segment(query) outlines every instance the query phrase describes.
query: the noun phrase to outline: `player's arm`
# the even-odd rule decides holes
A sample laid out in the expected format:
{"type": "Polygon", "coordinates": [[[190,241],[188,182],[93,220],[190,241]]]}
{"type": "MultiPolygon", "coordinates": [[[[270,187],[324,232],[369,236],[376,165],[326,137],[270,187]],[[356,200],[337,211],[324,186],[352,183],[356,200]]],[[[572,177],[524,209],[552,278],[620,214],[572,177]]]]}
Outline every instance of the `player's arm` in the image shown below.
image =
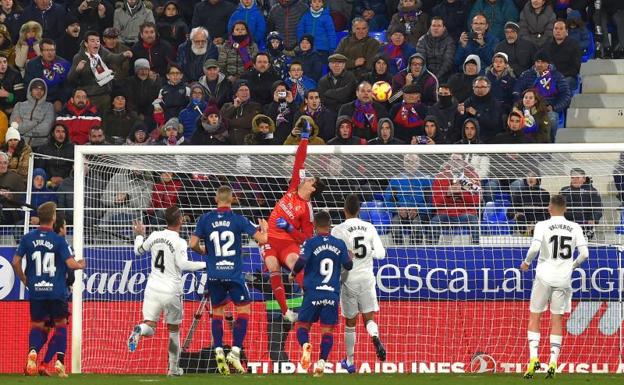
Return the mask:
{"type": "MultiPolygon", "coordinates": [[[[291,235],[293,239],[299,243],[302,243],[313,235],[313,223],[307,219],[301,221],[302,225],[302,229],[300,230],[296,228],[284,218],[280,217],[277,221],[277,227],[281,228],[291,235]]],[[[305,213],[301,215],[306,215],[305,213]]]]}
{"type": "Polygon", "coordinates": [[[190,242],[190,249],[194,251],[201,255],[205,255],[206,253],[205,247],[201,246],[200,243],[200,239],[197,235],[193,234],[191,237],[190,242]]]}
{"type": "Polygon", "coordinates": [[[542,233],[542,228],[541,223],[537,223],[535,227],[533,240],[528,250],[524,260],[520,267],[522,271],[528,271],[530,265],[535,258],[538,254],[540,249],[543,236],[542,233]]]}
{"type": "Polygon", "coordinates": [[[307,154],[308,139],[311,132],[311,128],[309,123],[304,118],[304,127],[301,128],[301,139],[298,146],[295,157],[295,161],[293,167],[290,184],[289,183],[288,191],[292,191],[298,187],[300,183],[301,179],[301,172],[303,169],[307,154]]]}
{"type": "Polygon", "coordinates": [[[135,235],[134,246],[134,252],[136,256],[140,256],[144,254],[146,250],[145,233],[145,229],[141,221],[137,220],[133,222],[133,230],[135,235]]]}
{"type": "Polygon", "coordinates": [[[345,242],[341,240],[340,239],[341,247],[340,245],[341,253],[341,264],[344,269],[344,270],[349,271],[353,268],[353,263],[352,256],[347,247],[345,242]]]}
{"type": "Polygon", "coordinates": [[[28,286],[27,279],[25,274],[22,268],[22,256],[16,254],[13,258],[12,265],[15,272],[18,277],[22,283],[26,286],[28,286]]]}
{"type": "Polygon", "coordinates": [[[66,265],[72,270],[76,270],[83,269],[86,267],[86,263],[85,259],[77,260],[76,260],[73,256],[67,259],[66,260],[66,265]]]}
{"type": "Polygon", "coordinates": [[[181,239],[181,243],[180,241],[178,247],[176,250],[176,263],[181,271],[196,271],[201,270],[206,268],[206,261],[192,261],[188,259],[187,249],[187,245],[185,241],[181,239]]]}
{"type": "Polygon", "coordinates": [[[386,255],[386,251],[381,239],[375,227],[371,225],[371,230],[373,249],[373,253],[372,255],[374,259],[384,259],[386,255]]]}
{"type": "Polygon", "coordinates": [[[257,228],[255,232],[252,236],[255,241],[259,244],[264,244],[268,242],[268,222],[264,219],[260,219],[259,223],[259,227],[257,228]]]}
{"type": "Polygon", "coordinates": [[[579,254],[577,258],[573,263],[573,268],[577,268],[587,259],[589,255],[589,251],[587,245],[587,240],[585,236],[581,227],[577,225],[575,231],[575,236],[578,241],[577,248],[579,254]]]}

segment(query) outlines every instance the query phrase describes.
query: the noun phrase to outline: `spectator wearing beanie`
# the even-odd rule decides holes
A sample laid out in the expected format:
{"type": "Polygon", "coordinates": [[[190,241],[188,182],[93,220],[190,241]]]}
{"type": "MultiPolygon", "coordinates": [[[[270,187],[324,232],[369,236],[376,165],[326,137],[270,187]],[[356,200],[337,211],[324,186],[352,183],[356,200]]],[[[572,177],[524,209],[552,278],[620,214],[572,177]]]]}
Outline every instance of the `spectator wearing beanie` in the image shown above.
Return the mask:
{"type": "Polygon", "coordinates": [[[59,56],[71,61],[80,49],[82,40],[81,30],[83,33],[90,30],[83,30],[77,18],[70,13],[66,19],[66,27],[62,36],[57,42],[57,52],[59,56]]]}
{"type": "Polygon", "coordinates": [[[219,111],[218,106],[214,103],[209,103],[205,110],[199,119],[196,120],[196,125],[190,141],[192,145],[227,145],[232,144],[229,138],[229,134],[227,122],[223,118],[219,111]]]}
{"type": "MultiPolygon", "coordinates": [[[[119,31],[113,27],[109,27],[104,30],[103,35],[103,44],[106,49],[115,54],[122,54],[122,53],[130,50],[130,48],[121,42],[119,37],[120,35],[119,31]]],[[[114,87],[123,87],[125,81],[130,75],[130,61],[124,61],[120,63],[117,62],[111,63],[111,68],[114,73],[114,87]]]]}
{"type": "MultiPolygon", "coordinates": [[[[269,55],[269,61],[275,73],[283,80],[288,76],[288,69],[291,57],[286,54],[282,36],[276,31],[272,31],[267,35],[266,42],[266,50],[269,55]]],[[[246,75],[245,73],[242,77],[246,75]]]]}
{"type": "Polygon", "coordinates": [[[248,134],[245,138],[245,145],[270,145],[281,144],[276,142],[274,135],[275,131],[275,124],[273,120],[269,117],[262,114],[257,114],[252,121],[252,133],[248,134]]]}
{"type": "Polygon", "coordinates": [[[17,128],[13,126],[9,127],[5,136],[5,143],[0,147],[0,151],[8,155],[9,159],[8,170],[11,170],[15,172],[25,181],[28,175],[29,165],[29,159],[32,149],[22,138],[17,128]]]}
{"type": "Polygon", "coordinates": [[[396,13],[392,17],[388,29],[389,30],[400,26],[404,28],[407,41],[411,46],[416,47],[419,40],[427,31],[427,23],[428,17],[427,13],[423,12],[422,8],[423,0],[401,0],[398,5],[396,13]]]}
{"type": "Polygon", "coordinates": [[[123,144],[134,126],[139,120],[139,118],[136,112],[129,110],[127,104],[127,97],[124,91],[120,89],[112,91],[111,98],[111,107],[104,112],[102,123],[105,134],[109,141],[114,144],[123,144]]]}
{"type": "Polygon", "coordinates": [[[9,121],[18,123],[21,134],[28,144],[35,148],[46,143],[48,135],[53,124],[55,117],[53,104],[46,101],[47,91],[47,86],[43,80],[39,78],[34,78],[29,84],[25,101],[17,103],[13,109],[9,121]]]}
{"type": "Polygon", "coordinates": [[[131,131],[126,141],[126,145],[149,145],[153,144],[153,141],[149,134],[149,130],[143,121],[138,121],[134,126],[131,131]]]}
{"type": "Polygon", "coordinates": [[[510,21],[505,24],[504,29],[505,38],[495,46],[495,52],[502,52],[508,55],[508,62],[517,78],[519,76],[527,69],[530,68],[533,63],[533,58],[537,50],[537,49],[534,43],[524,38],[519,36],[520,27],[517,23],[510,21]]]}
{"type": "Polygon", "coordinates": [[[313,37],[315,44],[316,51],[326,60],[330,53],[334,52],[336,48],[336,32],[332,17],[330,16],[329,7],[324,4],[323,0],[311,0],[309,9],[300,20],[297,26],[297,37],[300,42],[304,35],[309,35],[313,37]]]}
{"type": "Polygon", "coordinates": [[[507,114],[511,110],[513,102],[513,93],[516,77],[512,71],[508,64],[508,59],[506,53],[498,52],[493,56],[492,64],[486,70],[486,76],[491,84],[491,92],[494,98],[501,103],[503,109],[503,113],[507,114]]]}
{"type": "Polygon", "coordinates": [[[195,129],[196,122],[201,116],[207,107],[208,105],[205,99],[205,89],[201,84],[197,83],[190,84],[191,94],[189,104],[182,110],[181,110],[178,118],[184,129],[184,136],[186,141],[188,142],[195,129]]]}
{"type": "Polygon", "coordinates": [[[253,117],[262,112],[262,106],[258,103],[250,100],[250,96],[251,92],[248,84],[244,81],[238,81],[233,88],[234,97],[233,102],[225,103],[221,109],[221,114],[228,126],[230,141],[234,144],[239,145],[244,144],[244,139],[251,131],[253,117]]]}
{"type": "Polygon", "coordinates": [[[327,57],[324,58],[323,55],[317,52],[315,47],[313,35],[306,35],[308,34],[302,36],[297,47],[294,49],[295,56],[292,62],[297,61],[302,63],[304,73],[318,83],[322,75],[323,69],[327,64],[327,57]]]}
{"type": "Polygon", "coordinates": [[[149,62],[145,59],[137,59],[134,64],[134,76],[130,77],[126,80],[124,90],[127,97],[127,103],[129,109],[136,112],[146,123],[150,128],[155,125],[152,118],[153,112],[153,101],[157,98],[161,87],[160,80],[155,73],[151,77],[149,62]]]}
{"type": "Polygon", "coordinates": [[[381,48],[381,52],[389,59],[389,73],[394,76],[394,75],[408,67],[409,58],[417,52],[414,47],[406,41],[406,33],[404,27],[400,26],[396,26],[388,29],[387,33],[388,43],[381,48]]]}
{"type": "Polygon", "coordinates": [[[170,146],[181,145],[184,141],[183,131],[184,127],[180,123],[177,117],[173,117],[166,122],[160,129],[161,137],[160,141],[157,142],[157,144],[170,146]]]}
{"type": "Polygon", "coordinates": [[[256,3],[256,0],[240,0],[240,4],[230,16],[227,26],[227,30],[231,30],[236,21],[244,21],[247,25],[251,34],[259,49],[263,49],[265,45],[264,39],[266,35],[266,20],[260,8],[256,3]]]}

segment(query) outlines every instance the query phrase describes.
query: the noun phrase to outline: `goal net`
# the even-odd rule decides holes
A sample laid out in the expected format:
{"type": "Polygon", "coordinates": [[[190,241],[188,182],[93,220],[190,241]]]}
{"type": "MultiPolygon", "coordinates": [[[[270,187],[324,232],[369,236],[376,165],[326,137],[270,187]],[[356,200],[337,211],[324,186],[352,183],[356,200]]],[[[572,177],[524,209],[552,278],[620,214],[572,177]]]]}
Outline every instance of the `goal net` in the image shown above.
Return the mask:
{"type": "MultiPolygon", "coordinates": [[[[523,274],[519,268],[528,247],[534,222],[547,218],[548,196],[561,192],[569,199],[569,216],[582,225],[590,241],[590,259],[573,273],[573,312],[565,318],[566,331],[560,360],[562,372],[593,372],[622,370],[622,293],[624,274],[620,235],[624,232],[624,223],[620,211],[624,159],[614,146],[584,144],[580,146],[539,145],[525,146],[393,146],[310,147],[305,170],[324,179],[328,187],[320,200],[312,202],[314,210],[329,210],[334,225],[343,221],[342,205],[346,194],[358,194],[363,203],[361,217],[375,224],[387,249],[386,259],[374,261],[380,310],[376,317],[388,355],[387,362],[379,363],[363,323],[358,320],[355,358],[358,372],[388,373],[521,372],[528,359],[526,332],[530,291],[535,270],[523,274]]],[[[142,339],[138,351],[129,354],[126,343],[133,326],[141,320],[142,295],[150,269],[150,255],[133,256],[132,220],[141,220],[150,232],[164,227],[164,208],[176,203],[187,219],[181,235],[188,240],[200,215],[215,208],[214,195],[219,185],[231,185],[237,200],[233,210],[255,221],[267,217],[287,188],[296,147],[153,147],[77,146],[73,243],[78,257],[87,258],[87,270],[77,276],[73,302],[72,370],[80,373],[166,373],[167,364],[167,331],[161,320],[154,337],[142,339]]],[[[252,312],[244,348],[248,370],[255,373],[295,372],[300,353],[293,326],[282,319],[256,244],[246,239],[244,251],[246,280],[252,295],[252,312]]],[[[211,346],[210,309],[208,305],[197,322],[181,363],[187,372],[210,372],[214,366],[211,346]]],[[[181,330],[182,341],[187,336],[201,302],[206,273],[185,273],[185,315],[181,330]]],[[[338,361],[345,357],[343,321],[337,329],[327,371],[340,372],[338,361]]],[[[303,296],[297,286],[286,286],[289,305],[296,310],[303,296]]],[[[543,317],[541,357],[548,357],[548,315],[543,317]]],[[[315,349],[321,339],[316,326],[310,335],[315,349]]],[[[231,344],[231,328],[225,327],[224,343],[231,344]]],[[[200,260],[199,256],[190,252],[191,259],[200,260]]]]}

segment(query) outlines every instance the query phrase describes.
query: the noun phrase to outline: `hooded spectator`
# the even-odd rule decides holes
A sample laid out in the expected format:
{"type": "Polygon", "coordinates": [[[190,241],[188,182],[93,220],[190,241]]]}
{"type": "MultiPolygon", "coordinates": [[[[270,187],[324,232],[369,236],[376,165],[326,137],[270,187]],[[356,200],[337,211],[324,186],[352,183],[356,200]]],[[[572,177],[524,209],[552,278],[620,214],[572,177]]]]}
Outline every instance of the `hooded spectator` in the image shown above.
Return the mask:
{"type": "Polygon", "coordinates": [[[221,115],[217,106],[213,103],[209,103],[199,120],[197,118],[195,129],[191,137],[190,142],[193,145],[228,145],[232,143],[229,138],[228,125],[221,115]]]}
{"type": "MultiPolygon", "coordinates": [[[[35,207],[38,207],[42,204],[48,202],[56,202],[56,196],[53,191],[49,189],[47,185],[48,181],[48,176],[45,170],[41,168],[34,168],[32,176],[31,199],[30,204],[35,207]]],[[[38,219],[35,215],[31,219],[31,224],[38,225],[38,219]]]]}
{"type": "Polygon", "coordinates": [[[470,55],[464,60],[463,72],[454,74],[449,78],[448,85],[454,97],[459,103],[463,103],[472,93],[472,84],[479,75],[481,71],[481,63],[480,58],[476,55],[470,55]]]}
{"type": "Polygon", "coordinates": [[[19,124],[20,133],[29,144],[35,148],[46,143],[47,138],[55,118],[54,108],[52,104],[46,101],[47,91],[47,86],[43,80],[39,78],[35,78],[29,83],[26,101],[17,103],[11,113],[10,122],[15,122],[19,124]]]}
{"type": "Polygon", "coordinates": [[[392,76],[389,71],[389,60],[385,55],[381,53],[375,56],[372,70],[364,75],[364,78],[362,79],[367,81],[374,85],[376,83],[380,81],[384,81],[391,85],[392,83],[392,76]]]}
{"type": "Polygon", "coordinates": [[[424,129],[423,127],[424,135],[420,138],[412,138],[411,144],[422,144],[426,139],[427,143],[425,144],[446,144],[446,139],[443,132],[440,128],[440,124],[437,119],[434,115],[427,115],[424,120],[424,129]],[[413,143],[416,141],[418,143],[413,143]]]}
{"type": "Polygon", "coordinates": [[[516,144],[535,143],[534,139],[526,136],[523,131],[525,125],[523,112],[514,108],[510,113],[507,120],[507,128],[505,132],[500,133],[494,137],[491,143],[498,144],[516,144]]]}
{"type": "Polygon", "coordinates": [[[336,127],[335,136],[326,143],[329,145],[358,145],[367,144],[366,140],[357,136],[353,136],[353,123],[350,116],[343,115],[338,117],[336,123],[336,127]]]}
{"type": "Polygon", "coordinates": [[[293,60],[302,63],[303,71],[305,74],[317,82],[320,80],[323,72],[323,68],[327,63],[327,58],[315,50],[314,39],[311,35],[303,35],[294,51],[295,55],[293,60]]]}
{"type": "Polygon", "coordinates": [[[271,67],[276,74],[282,79],[286,79],[288,75],[288,69],[290,62],[290,57],[285,54],[283,40],[282,36],[276,31],[271,31],[266,38],[266,50],[269,55],[271,67]]]}
{"type": "Polygon", "coordinates": [[[246,23],[242,21],[237,21],[231,26],[229,38],[219,48],[218,63],[221,71],[232,83],[244,73],[252,68],[254,64],[252,59],[258,54],[258,47],[253,41],[246,23]]]}
{"type": "Polygon", "coordinates": [[[276,130],[275,124],[271,118],[267,116],[262,114],[258,114],[253,118],[252,123],[252,132],[246,136],[244,141],[246,145],[270,145],[279,144],[275,139],[274,134],[276,130]]]}
{"type": "Polygon", "coordinates": [[[261,9],[257,4],[255,0],[240,0],[240,4],[230,16],[227,26],[227,30],[231,30],[236,21],[241,21],[245,22],[259,49],[260,48],[265,48],[265,43],[264,38],[266,34],[266,21],[261,9]]]}
{"type": "Polygon", "coordinates": [[[390,103],[397,101],[401,95],[401,91],[405,86],[413,84],[417,86],[421,92],[421,100],[425,105],[430,106],[437,102],[438,79],[428,70],[425,58],[421,53],[414,53],[409,59],[409,67],[398,73],[393,77],[392,87],[394,91],[394,95],[390,99],[390,103]]]}
{"type": "Polygon", "coordinates": [[[184,136],[186,141],[190,140],[196,126],[196,122],[202,115],[208,105],[205,99],[205,89],[200,83],[194,83],[190,85],[191,93],[190,103],[179,113],[179,120],[184,128],[184,136]]]}
{"type": "Polygon", "coordinates": [[[578,10],[573,10],[568,13],[566,22],[568,31],[568,35],[570,39],[577,42],[581,50],[583,55],[586,55],[590,44],[591,37],[583,19],[581,18],[581,14],[578,10]]]}
{"type": "Polygon", "coordinates": [[[394,137],[394,125],[391,119],[387,118],[382,118],[379,122],[378,136],[368,141],[368,145],[378,145],[401,144],[405,144],[405,142],[401,140],[394,137]]]}
{"type": "Polygon", "coordinates": [[[134,126],[127,139],[126,142],[127,145],[149,145],[153,144],[153,141],[149,134],[149,130],[143,121],[138,121],[134,126]]]}
{"type": "Polygon", "coordinates": [[[184,127],[179,121],[177,117],[175,117],[168,120],[161,128],[161,140],[157,144],[165,145],[170,146],[175,146],[180,145],[184,143],[184,139],[183,133],[184,127]]]}
{"type": "Polygon", "coordinates": [[[156,22],[158,34],[160,38],[166,41],[177,51],[177,47],[186,41],[187,34],[189,33],[189,29],[183,16],[180,11],[179,6],[177,1],[167,1],[164,5],[162,14],[158,16],[158,18],[156,22]]]}
{"type": "Polygon", "coordinates": [[[296,122],[290,134],[285,141],[283,145],[298,145],[301,140],[301,129],[305,123],[303,122],[306,121],[310,125],[312,129],[310,134],[309,141],[309,145],[324,145],[325,141],[318,136],[319,132],[319,128],[311,117],[302,114],[296,122]]]}
{"type": "Polygon", "coordinates": [[[41,25],[33,20],[22,25],[20,29],[19,38],[15,46],[15,64],[22,76],[24,75],[27,62],[41,55],[40,44],[43,33],[41,25]]]}

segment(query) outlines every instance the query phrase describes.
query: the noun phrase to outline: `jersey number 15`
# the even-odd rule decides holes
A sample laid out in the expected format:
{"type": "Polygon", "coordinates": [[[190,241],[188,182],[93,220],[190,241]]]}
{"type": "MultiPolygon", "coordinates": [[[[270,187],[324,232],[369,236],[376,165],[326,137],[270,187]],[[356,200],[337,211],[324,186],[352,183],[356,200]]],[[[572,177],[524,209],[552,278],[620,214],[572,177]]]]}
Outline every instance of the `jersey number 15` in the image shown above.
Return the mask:
{"type": "Polygon", "coordinates": [[[568,236],[563,236],[553,235],[549,240],[549,244],[552,243],[552,258],[555,259],[559,258],[563,259],[567,259],[571,258],[572,254],[572,248],[570,242],[572,241],[572,237],[568,236]]]}

